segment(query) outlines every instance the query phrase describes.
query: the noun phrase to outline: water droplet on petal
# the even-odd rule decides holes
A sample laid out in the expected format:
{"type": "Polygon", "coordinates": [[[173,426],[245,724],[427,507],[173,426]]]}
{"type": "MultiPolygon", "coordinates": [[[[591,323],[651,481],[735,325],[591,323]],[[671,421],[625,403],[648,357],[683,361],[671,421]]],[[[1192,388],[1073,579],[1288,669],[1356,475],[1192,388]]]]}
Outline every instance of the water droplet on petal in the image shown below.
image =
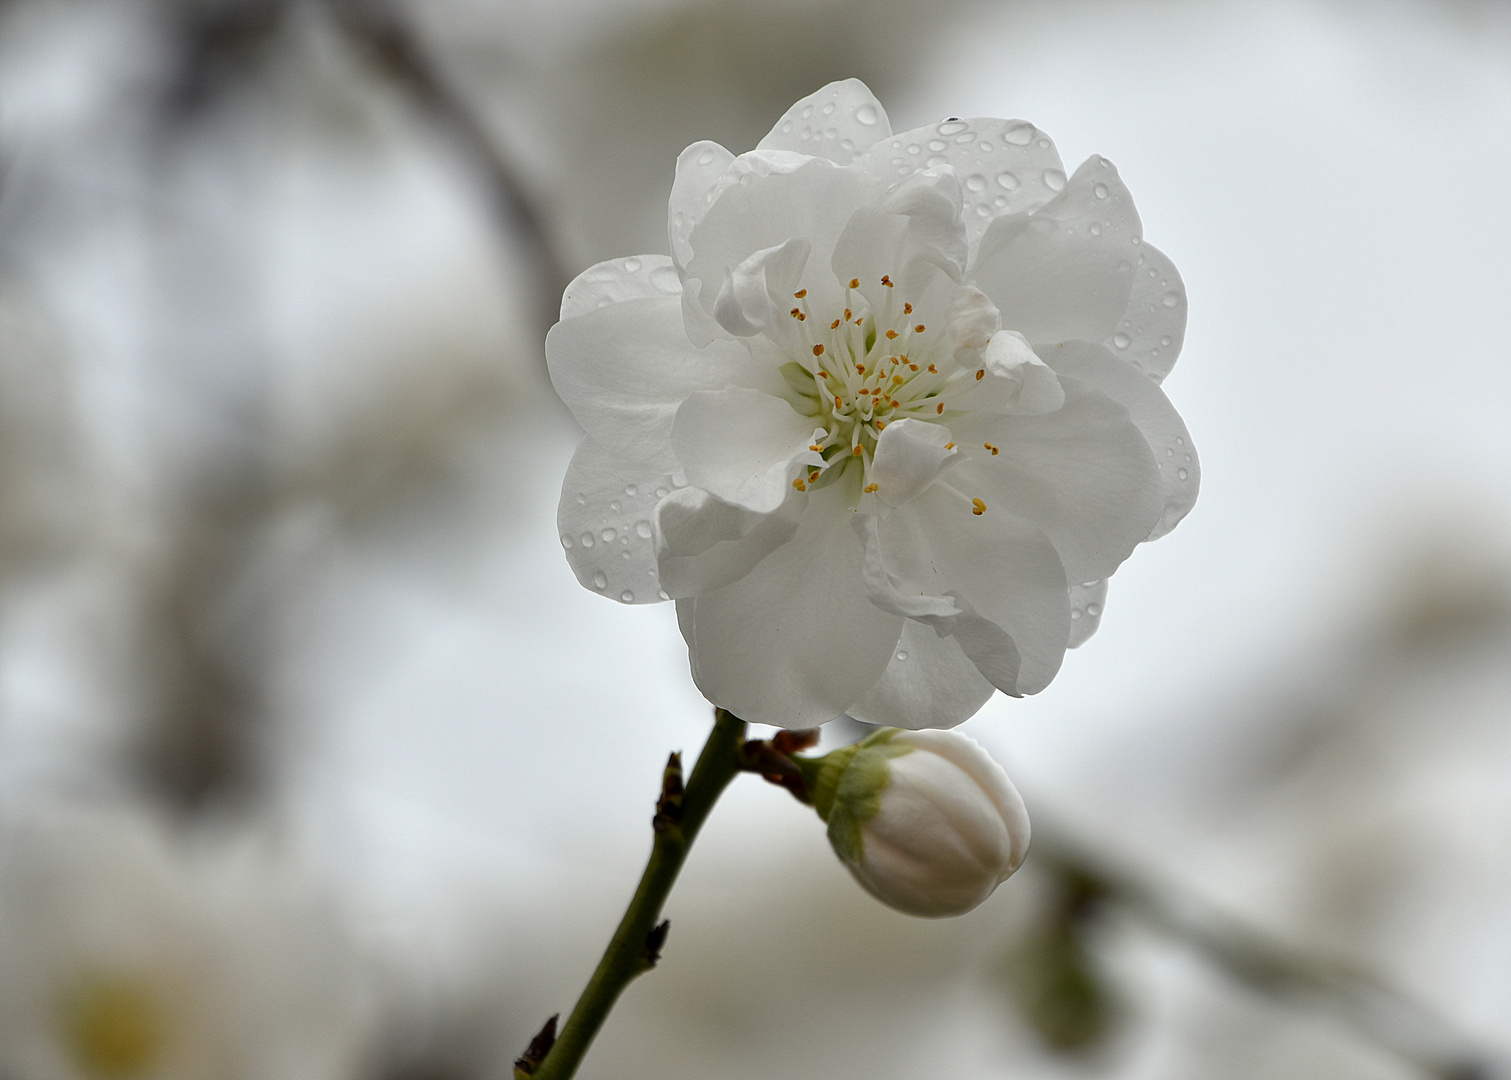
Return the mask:
{"type": "Polygon", "coordinates": [[[661,600],[665,601],[670,599],[669,594],[663,589],[658,589],[657,594],[661,600]]]}
{"type": "Polygon", "coordinates": [[[594,572],[593,581],[595,588],[601,590],[607,588],[607,576],[602,570],[594,572]]]}
{"type": "Polygon", "coordinates": [[[895,655],[896,660],[903,662],[906,662],[909,658],[909,653],[905,650],[898,650],[895,655]]]}
{"type": "Polygon", "coordinates": [[[674,474],[672,478],[672,483],[675,488],[682,488],[687,486],[688,482],[685,476],[678,474],[674,474]]]}
{"type": "Polygon", "coordinates": [[[581,506],[586,504],[586,497],[585,493],[580,493],[576,496],[576,500],[577,505],[581,506]]]}
{"type": "Polygon", "coordinates": [[[1100,616],[1102,609],[1100,605],[1095,603],[1087,605],[1086,610],[1087,615],[1094,618],[1100,616]]]}
{"type": "Polygon", "coordinates": [[[1171,448],[1166,448],[1166,453],[1167,457],[1172,457],[1173,459],[1174,454],[1174,450],[1171,448]]]}
{"type": "Polygon", "coordinates": [[[1003,135],[1004,141],[1014,146],[1026,146],[1033,139],[1034,129],[1031,124],[1023,123],[1006,130],[1003,135]]]}
{"type": "Polygon", "coordinates": [[[1098,222],[1092,222],[1088,227],[1088,232],[1094,236],[1100,236],[1103,231],[1103,226],[1098,222]]]}
{"type": "Polygon", "coordinates": [[[936,130],[942,135],[954,135],[966,131],[969,125],[963,121],[957,120],[952,120],[941,123],[936,130]]]}
{"type": "Polygon", "coordinates": [[[625,487],[625,495],[632,498],[638,495],[638,488],[635,484],[630,484],[625,487]]]}
{"type": "Polygon", "coordinates": [[[813,112],[813,105],[810,103],[803,108],[801,116],[804,120],[810,118],[813,112]]]}
{"type": "Polygon", "coordinates": [[[568,534],[562,534],[560,539],[564,549],[571,549],[573,546],[573,540],[568,534]]]}
{"type": "Polygon", "coordinates": [[[705,148],[697,159],[697,166],[706,166],[712,163],[715,157],[714,152],[710,149],[705,148]]]}
{"type": "Polygon", "coordinates": [[[674,267],[669,266],[659,266],[651,271],[650,278],[651,283],[657,290],[670,295],[675,295],[681,293],[681,282],[674,267]]]}
{"type": "Polygon", "coordinates": [[[947,143],[939,139],[933,139],[928,141],[927,145],[930,150],[936,153],[944,151],[947,147],[947,143]]]}
{"type": "Polygon", "coordinates": [[[966,185],[967,189],[973,192],[981,192],[986,188],[987,184],[986,178],[978,174],[973,174],[967,178],[966,185]]]}
{"type": "MultiPolygon", "coordinates": [[[[1178,446],[1185,446],[1185,441],[1182,436],[1177,436],[1175,440],[1178,446]]],[[[1168,338],[1164,339],[1161,339],[1168,343],[1168,338]]]]}
{"type": "Polygon", "coordinates": [[[1126,349],[1131,343],[1131,338],[1126,333],[1118,332],[1113,336],[1113,344],[1120,349],[1126,349]]]}
{"type": "Polygon", "coordinates": [[[635,530],[638,536],[643,539],[650,539],[654,533],[650,521],[642,519],[636,523],[635,530]]]}
{"type": "Polygon", "coordinates": [[[1037,142],[1038,146],[1043,149],[1048,149],[1051,144],[1049,139],[1045,138],[1040,138],[1037,142]]]}
{"type": "Polygon", "coordinates": [[[1173,338],[1169,335],[1163,335],[1160,339],[1161,346],[1167,347],[1171,345],[1173,338]]]}
{"type": "Polygon", "coordinates": [[[1018,177],[1013,173],[1009,171],[1002,171],[996,178],[997,185],[1006,190],[1013,190],[1017,188],[1020,182],[1018,177]]]}
{"type": "Polygon", "coordinates": [[[906,151],[909,155],[916,156],[922,152],[922,148],[917,144],[909,144],[906,149],[906,151]]]}
{"type": "Polygon", "coordinates": [[[633,603],[635,598],[633,591],[626,589],[620,595],[621,602],[628,604],[633,603]]]}
{"type": "Polygon", "coordinates": [[[1048,169],[1043,174],[1043,182],[1046,187],[1053,191],[1058,192],[1064,189],[1066,182],[1066,177],[1064,173],[1057,169],[1048,169]]]}
{"type": "Polygon", "coordinates": [[[1077,620],[1081,618],[1083,614],[1080,608],[1076,607],[1071,610],[1070,616],[1072,620],[1077,620]]]}
{"type": "Polygon", "coordinates": [[[1096,198],[1101,199],[1106,199],[1109,194],[1109,189],[1107,185],[1100,182],[1094,185],[1093,192],[1096,198]]]}
{"type": "Polygon", "coordinates": [[[640,259],[635,257],[630,257],[625,259],[623,265],[626,271],[632,273],[636,273],[641,269],[642,263],[640,259]]]}
{"type": "Polygon", "coordinates": [[[1162,298],[1162,304],[1168,308],[1173,308],[1178,305],[1180,298],[1178,294],[1174,291],[1169,291],[1162,298]]]}
{"type": "Polygon", "coordinates": [[[874,125],[878,119],[878,114],[876,109],[870,104],[863,104],[857,108],[854,115],[856,120],[860,123],[867,126],[874,125]]]}
{"type": "Polygon", "coordinates": [[[609,507],[612,512],[618,514],[621,510],[621,503],[617,500],[611,500],[609,507]]]}
{"type": "Polygon", "coordinates": [[[1189,475],[1188,470],[1184,468],[1180,468],[1177,472],[1178,478],[1183,481],[1187,480],[1189,475]]]}
{"type": "Polygon", "coordinates": [[[841,139],[840,145],[843,150],[848,153],[853,153],[855,150],[855,144],[853,140],[848,138],[841,139]]]}
{"type": "Polygon", "coordinates": [[[823,115],[827,116],[832,114],[835,109],[835,103],[831,101],[825,104],[822,108],[823,115]]]}
{"type": "Polygon", "coordinates": [[[617,531],[613,528],[606,528],[602,531],[601,538],[606,543],[611,543],[617,538],[617,531]]]}
{"type": "Polygon", "coordinates": [[[595,539],[591,533],[586,532],[581,535],[579,541],[582,547],[587,548],[593,547],[595,543],[595,539]]]}
{"type": "Polygon", "coordinates": [[[663,486],[656,488],[654,494],[658,499],[665,498],[669,493],[668,489],[663,486]]]}

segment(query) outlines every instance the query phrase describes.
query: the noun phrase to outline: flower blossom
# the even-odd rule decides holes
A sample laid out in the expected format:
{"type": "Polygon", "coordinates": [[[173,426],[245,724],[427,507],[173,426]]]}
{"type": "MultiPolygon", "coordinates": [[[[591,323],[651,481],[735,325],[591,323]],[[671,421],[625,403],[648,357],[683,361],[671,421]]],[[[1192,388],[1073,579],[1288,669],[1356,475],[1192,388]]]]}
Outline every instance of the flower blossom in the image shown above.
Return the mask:
{"type": "Polygon", "coordinates": [[[835,82],[793,106],[755,150],[737,156],[712,141],[695,143],[680,155],[669,204],[670,256],[645,255],[597,264],[570,284],[545,348],[553,384],[586,433],[565,478],[558,520],[567,557],[582,584],[628,604],[674,599],[696,684],[711,701],[748,720],[786,727],[808,727],[842,715],[904,728],[949,727],[972,715],[997,689],[1014,696],[1043,690],[1071,648],[1095,630],[1108,577],[1139,543],[1172,529],[1196,499],[1198,462],[1184,425],[1158,386],[1178,355],[1185,322],[1185,294],[1171,261],[1146,242],[1130,196],[1110,161],[1094,156],[1067,178],[1051,140],[1023,120],[953,119],[893,136],[881,106],[860,81],[835,82]]]}
{"type": "Polygon", "coordinates": [[[925,917],[945,917],[963,914],[979,905],[1022,864],[1028,849],[1031,828],[1023,801],[1004,771],[973,739],[955,732],[905,731],[885,727],[862,741],[800,765],[810,782],[815,809],[826,822],[832,848],[860,884],[877,899],[904,913],[925,917]]]}

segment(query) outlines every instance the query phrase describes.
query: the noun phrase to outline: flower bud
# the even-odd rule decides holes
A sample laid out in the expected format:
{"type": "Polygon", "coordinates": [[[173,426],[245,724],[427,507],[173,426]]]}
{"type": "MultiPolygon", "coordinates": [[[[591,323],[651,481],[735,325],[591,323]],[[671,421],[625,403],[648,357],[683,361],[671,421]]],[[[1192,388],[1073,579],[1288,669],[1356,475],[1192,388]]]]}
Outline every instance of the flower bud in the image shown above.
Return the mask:
{"type": "Polygon", "coordinates": [[[882,729],[861,742],[804,764],[817,813],[827,822],[830,844],[860,884],[882,902],[909,915],[943,917],[963,914],[980,904],[1024,861],[1031,829],[1022,799],[1001,767],[971,738],[952,731],[882,729]]]}

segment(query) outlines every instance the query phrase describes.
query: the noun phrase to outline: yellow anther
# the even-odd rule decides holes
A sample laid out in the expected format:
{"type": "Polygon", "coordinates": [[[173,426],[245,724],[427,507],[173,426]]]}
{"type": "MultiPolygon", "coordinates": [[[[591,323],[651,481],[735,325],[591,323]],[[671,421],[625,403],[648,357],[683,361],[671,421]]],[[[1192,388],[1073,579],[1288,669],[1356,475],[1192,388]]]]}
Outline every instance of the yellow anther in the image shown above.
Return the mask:
{"type": "Polygon", "coordinates": [[[868,388],[861,388],[858,392],[858,394],[863,395],[868,395],[873,392],[868,388]]]}
{"type": "Polygon", "coordinates": [[[843,404],[840,397],[836,395],[833,400],[835,409],[841,409],[843,404]]]}
{"type": "Polygon", "coordinates": [[[999,455],[999,448],[988,442],[989,443],[984,443],[984,448],[990,451],[993,457],[999,455]]]}
{"type": "Polygon", "coordinates": [[[805,298],[807,294],[807,289],[800,289],[793,294],[794,298],[801,299],[805,298]]]}
{"type": "Polygon", "coordinates": [[[945,410],[945,405],[943,402],[939,402],[936,408],[936,414],[942,414],[945,410]]]}
{"type": "Polygon", "coordinates": [[[807,314],[799,312],[796,317],[800,321],[806,321],[807,314]]]}
{"type": "Polygon", "coordinates": [[[911,314],[913,310],[913,307],[910,302],[905,302],[903,309],[904,314],[911,314]]]}
{"type": "Polygon", "coordinates": [[[816,469],[810,471],[808,481],[810,483],[816,482],[820,475],[820,471],[816,469]]]}
{"type": "Polygon", "coordinates": [[[914,331],[917,333],[923,333],[926,329],[925,325],[920,323],[914,326],[914,331]]]}
{"type": "Polygon", "coordinates": [[[905,381],[904,377],[900,375],[893,375],[892,381],[894,385],[902,385],[905,381]]]}
{"type": "Polygon", "coordinates": [[[886,330],[886,337],[890,340],[895,340],[899,336],[897,331],[893,329],[886,330]]]}
{"type": "Polygon", "coordinates": [[[858,363],[855,366],[858,373],[860,374],[864,374],[866,370],[865,365],[858,363]]]}
{"type": "Polygon", "coordinates": [[[880,431],[884,429],[887,424],[883,421],[877,421],[876,426],[877,430],[880,431]]]}
{"type": "Polygon", "coordinates": [[[986,509],[986,505],[982,499],[975,497],[972,501],[973,509],[972,511],[974,515],[979,516],[983,515],[986,509]]]}
{"type": "Polygon", "coordinates": [[[844,310],[843,317],[844,321],[849,321],[853,317],[853,313],[851,309],[847,308],[844,310]]]}
{"type": "Polygon", "coordinates": [[[837,329],[840,324],[841,320],[837,319],[831,323],[831,330],[837,329]]]}
{"type": "Polygon", "coordinates": [[[908,366],[912,372],[916,372],[920,370],[919,366],[915,363],[909,363],[908,366]]]}
{"type": "Polygon", "coordinates": [[[858,289],[860,284],[858,278],[852,278],[849,283],[848,287],[852,289],[858,289]]]}
{"type": "Polygon", "coordinates": [[[798,478],[793,481],[794,488],[799,491],[806,491],[807,486],[802,478],[798,478]]]}
{"type": "Polygon", "coordinates": [[[824,344],[815,344],[812,349],[813,355],[818,356],[823,355],[824,351],[824,344]]]}
{"type": "Polygon", "coordinates": [[[985,370],[979,368],[975,376],[976,380],[979,381],[983,379],[985,374],[985,370]]]}
{"type": "Polygon", "coordinates": [[[893,288],[893,283],[888,275],[883,275],[879,283],[888,288],[893,288]]]}
{"type": "Polygon", "coordinates": [[[815,452],[822,452],[822,447],[818,444],[810,444],[809,450],[815,452]]]}
{"type": "Polygon", "coordinates": [[[820,369],[816,374],[820,377],[826,379],[830,378],[830,374],[825,370],[820,369]]]}
{"type": "Polygon", "coordinates": [[[878,486],[876,483],[872,483],[863,488],[863,493],[873,493],[878,490],[878,486]]]}
{"type": "Polygon", "coordinates": [[[938,369],[934,364],[930,363],[926,369],[931,373],[938,374],[938,369]]]}
{"type": "Polygon", "coordinates": [[[955,443],[951,441],[945,445],[945,449],[949,450],[955,448],[955,443]]]}

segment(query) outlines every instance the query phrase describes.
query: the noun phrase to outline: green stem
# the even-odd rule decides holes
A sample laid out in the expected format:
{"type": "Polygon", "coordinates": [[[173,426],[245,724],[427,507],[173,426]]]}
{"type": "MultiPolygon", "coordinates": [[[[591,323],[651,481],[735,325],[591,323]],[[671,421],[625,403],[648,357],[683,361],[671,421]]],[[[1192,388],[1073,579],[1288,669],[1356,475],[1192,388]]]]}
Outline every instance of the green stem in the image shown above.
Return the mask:
{"type": "Polygon", "coordinates": [[[657,827],[652,852],[636,892],[597,967],[550,1051],[531,1075],[531,1080],[568,1080],[574,1075],[592,1042],[624,988],[636,977],[654,965],[654,954],[648,954],[647,943],[688,852],[705,818],[726,786],[740,770],[740,748],[744,740],[745,722],[721,709],[716,711],[715,725],[695,765],[682,796],[680,820],[657,827]]]}

